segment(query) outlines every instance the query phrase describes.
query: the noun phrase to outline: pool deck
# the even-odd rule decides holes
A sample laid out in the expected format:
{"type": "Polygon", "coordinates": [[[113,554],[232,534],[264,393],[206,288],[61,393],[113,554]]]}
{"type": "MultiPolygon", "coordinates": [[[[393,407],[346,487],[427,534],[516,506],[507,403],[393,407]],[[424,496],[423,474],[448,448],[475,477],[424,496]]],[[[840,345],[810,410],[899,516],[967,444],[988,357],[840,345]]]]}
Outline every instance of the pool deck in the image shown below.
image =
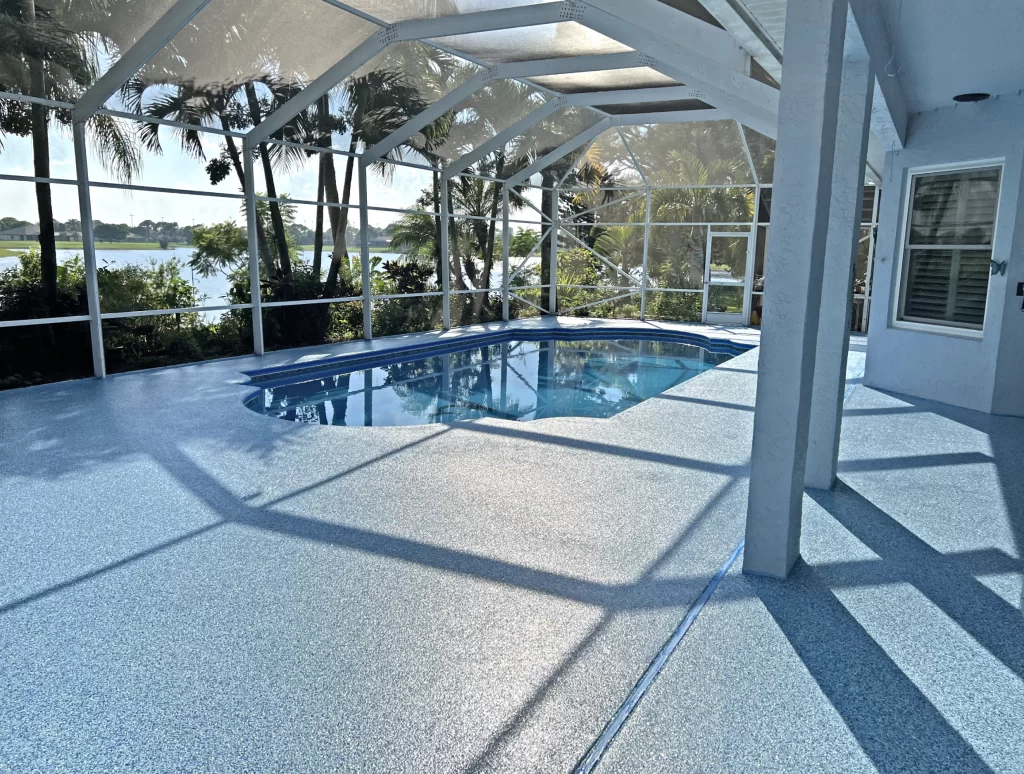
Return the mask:
{"type": "MultiPolygon", "coordinates": [[[[204,771],[571,772],[742,536],[758,353],[749,352],[610,419],[481,420],[453,425],[383,428],[305,426],[247,411],[244,370],[503,328],[501,324],[180,367],[0,392],[0,771],[204,771]]],[[[989,417],[857,387],[847,401],[839,491],[806,497],[804,559],[788,584],[748,578],[732,568],[596,771],[1024,770],[1024,619],[1021,614],[1024,477],[1024,421],[989,417]]],[[[665,327],[756,343],[756,330],[562,319],[511,323],[510,327],[665,327]]]]}

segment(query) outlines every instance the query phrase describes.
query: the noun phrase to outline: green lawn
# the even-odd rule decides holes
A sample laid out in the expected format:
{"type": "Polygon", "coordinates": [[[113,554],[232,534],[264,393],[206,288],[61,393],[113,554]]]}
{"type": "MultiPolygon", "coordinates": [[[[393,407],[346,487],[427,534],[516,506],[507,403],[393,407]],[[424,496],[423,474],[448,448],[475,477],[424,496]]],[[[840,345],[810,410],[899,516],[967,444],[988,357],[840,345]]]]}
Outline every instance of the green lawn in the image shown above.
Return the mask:
{"type": "MultiPolygon", "coordinates": [[[[95,242],[96,250],[161,250],[159,243],[153,242],[146,243],[134,242],[95,242]]],[[[21,251],[13,248],[20,248],[24,250],[33,245],[39,245],[35,242],[13,241],[0,241],[0,257],[10,257],[16,255],[21,251]]],[[[80,241],[56,241],[57,250],[81,250],[83,246],[80,241]]],[[[172,243],[169,247],[187,247],[189,246],[172,243]]]]}

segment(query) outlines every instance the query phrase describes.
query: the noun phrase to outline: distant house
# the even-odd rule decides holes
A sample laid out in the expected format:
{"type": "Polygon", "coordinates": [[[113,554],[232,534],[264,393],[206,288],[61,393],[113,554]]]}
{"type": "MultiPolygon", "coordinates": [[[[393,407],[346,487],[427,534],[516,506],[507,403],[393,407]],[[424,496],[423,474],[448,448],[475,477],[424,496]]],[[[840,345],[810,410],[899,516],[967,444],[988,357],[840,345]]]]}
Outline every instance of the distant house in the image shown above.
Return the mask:
{"type": "Polygon", "coordinates": [[[0,241],[39,241],[40,229],[36,226],[30,224],[15,227],[4,231],[0,231],[0,241]]]}

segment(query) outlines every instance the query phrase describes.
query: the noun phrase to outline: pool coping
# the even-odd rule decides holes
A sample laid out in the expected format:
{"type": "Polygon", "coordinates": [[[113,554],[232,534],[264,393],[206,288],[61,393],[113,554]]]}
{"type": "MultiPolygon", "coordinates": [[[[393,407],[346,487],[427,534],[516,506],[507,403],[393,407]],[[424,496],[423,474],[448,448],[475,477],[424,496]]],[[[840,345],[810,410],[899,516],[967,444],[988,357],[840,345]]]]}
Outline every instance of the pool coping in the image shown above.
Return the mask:
{"type": "Polygon", "coordinates": [[[515,340],[539,341],[548,340],[572,341],[626,338],[638,340],[670,341],[695,345],[714,353],[738,356],[754,348],[758,345],[735,335],[707,335],[691,330],[631,325],[586,325],[570,327],[557,324],[540,327],[512,326],[505,324],[499,329],[480,332],[465,331],[456,336],[441,338],[452,331],[438,332],[437,339],[408,343],[396,341],[394,345],[327,356],[314,361],[298,362],[241,371],[248,379],[245,385],[266,388],[290,383],[295,377],[336,373],[347,368],[354,370],[389,365],[408,359],[409,355],[434,355],[462,351],[483,345],[490,345],[515,340]]]}

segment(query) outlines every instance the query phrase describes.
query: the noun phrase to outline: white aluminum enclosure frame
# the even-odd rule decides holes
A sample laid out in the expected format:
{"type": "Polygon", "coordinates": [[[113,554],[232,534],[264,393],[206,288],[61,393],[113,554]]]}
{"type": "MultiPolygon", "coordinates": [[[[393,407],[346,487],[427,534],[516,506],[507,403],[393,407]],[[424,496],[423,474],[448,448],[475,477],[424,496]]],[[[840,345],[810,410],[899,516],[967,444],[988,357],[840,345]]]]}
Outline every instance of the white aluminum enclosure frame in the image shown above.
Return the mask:
{"type": "MultiPolygon", "coordinates": [[[[512,274],[508,268],[509,198],[512,187],[595,139],[603,130],[634,124],[733,119],[774,137],[778,100],[777,90],[751,79],[744,65],[746,55],[725,31],[673,10],[665,17],[665,8],[653,0],[641,0],[629,8],[611,0],[570,0],[387,24],[337,0],[323,2],[379,25],[379,29],[248,132],[239,132],[128,113],[103,107],[112,95],[155,56],[209,4],[209,0],[176,0],[74,105],[19,94],[0,94],[0,98],[39,103],[73,111],[77,179],[37,181],[78,187],[89,315],[0,322],[0,327],[57,322],[89,321],[95,376],[105,376],[102,322],[116,318],[231,309],[251,309],[255,354],[263,354],[262,309],[292,305],[362,301],[365,337],[372,338],[372,303],[379,297],[372,294],[367,233],[369,207],[365,194],[360,196],[362,287],[360,297],[262,302],[260,295],[260,262],[256,241],[256,204],[269,198],[256,193],[252,155],[262,142],[286,142],[276,137],[293,118],[389,46],[405,41],[422,41],[448,51],[435,39],[575,21],[635,50],[626,52],[493,65],[446,95],[389,138],[363,153],[359,163],[360,191],[365,193],[367,168],[374,159],[383,157],[411,136],[494,79],[522,79],[547,75],[647,67],[688,85],[558,95],[475,150],[439,171],[444,184],[562,108],[579,107],[594,111],[600,118],[595,125],[538,159],[502,186],[503,267],[502,308],[507,318],[512,274]],[[249,241],[250,303],[176,309],[102,313],[100,305],[90,189],[94,187],[235,198],[244,203],[249,241]],[[85,123],[98,112],[123,119],[199,131],[241,139],[247,183],[241,195],[89,181],[85,123]],[[713,109],[609,115],[595,108],[602,105],[622,105],[699,99],[713,105],[713,109]]],[[[444,327],[451,325],[449,272],[445,270],[441,292],[425,294],[443,297],[444,327]]],[[[557,296],[557,237],[549,254],[552,302],[557,296]]],[[[541,214],[557,235],[557,186],[553,212],[541,214]]],[[[647,281],[648,238],[645,233],[644,276],[640,286],[643,307],[647,281]]],[[[5,180],[34,181],[30,176],[2,175],[5,180]]],[[[448,264],[448,240],[442,238],[443,263],[448,264]]],[[[651,186],[643,188],[650,212],[651,186]]],[[[313,148],[317,152],[339,152],[332,149],[313,148]]],[[[449,221],[442,217],[444,237],[449,221]]]]}

